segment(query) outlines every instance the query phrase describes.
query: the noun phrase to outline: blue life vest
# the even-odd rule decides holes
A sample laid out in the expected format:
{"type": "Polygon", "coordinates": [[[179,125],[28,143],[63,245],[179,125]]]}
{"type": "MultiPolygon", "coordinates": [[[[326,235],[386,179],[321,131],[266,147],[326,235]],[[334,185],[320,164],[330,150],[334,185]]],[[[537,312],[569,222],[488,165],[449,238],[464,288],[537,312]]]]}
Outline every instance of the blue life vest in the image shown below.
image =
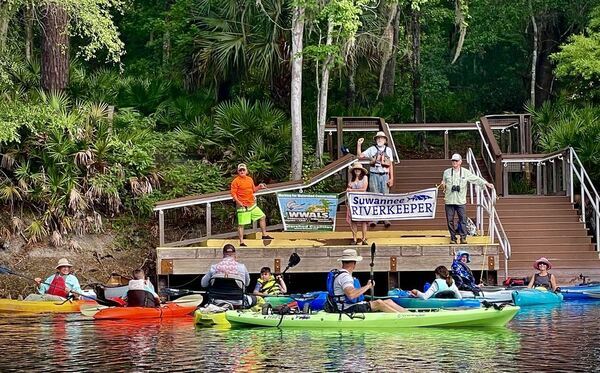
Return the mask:
{"type": "MultiPolygon", "coordinates": [[[[364,301],[364,295],[360,295],[360,296],[354,299],[350,299],[345,295],[336,295],[334,292],[334,282],[337,277],[342,273],[347,271],[343,270],[341,271],[337,269],[333,269],[328,273],[327,280],[327,289],[328,295],[332,298],[337,302],[340,303],[352,304],[364,301]]],[[[361,287],[359,280],[353,276],[354,286],[356,289],[361,287]]]]}

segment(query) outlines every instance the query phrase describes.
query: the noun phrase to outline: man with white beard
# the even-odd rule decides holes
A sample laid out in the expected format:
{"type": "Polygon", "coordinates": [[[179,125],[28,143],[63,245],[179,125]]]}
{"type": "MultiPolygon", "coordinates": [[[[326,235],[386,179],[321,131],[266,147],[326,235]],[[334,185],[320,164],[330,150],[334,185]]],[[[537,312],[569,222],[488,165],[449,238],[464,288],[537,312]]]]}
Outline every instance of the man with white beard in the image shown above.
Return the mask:
{"type": "MultiPolygon", "coordinates": [[[[371,158],[369,173],[370,173],[369,184],[369,191],[376,193],[389,194],[389,190],[393,185],[394,174],[393,165],[393,156],[392,149],[387,146],[387,137],[383,131],[378,131],[374,137],[375,144],[362,152],[361,147],[365,138],[359,138],[357,142],[357,153],[360,158],[371,158]]],[[[390,227],[391,223],[387,219],[384,223],[386,228],[390,227]]],[[[378,221],[372,221],[369,227],[375,227],[378,221]]]]}

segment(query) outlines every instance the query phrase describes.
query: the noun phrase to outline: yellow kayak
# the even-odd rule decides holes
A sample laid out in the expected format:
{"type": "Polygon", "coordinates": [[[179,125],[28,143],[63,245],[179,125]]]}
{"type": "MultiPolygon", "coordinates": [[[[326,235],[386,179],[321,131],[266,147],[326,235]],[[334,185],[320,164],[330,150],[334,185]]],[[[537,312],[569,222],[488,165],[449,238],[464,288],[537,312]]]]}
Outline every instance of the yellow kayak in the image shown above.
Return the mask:
{"type": "Polygon", "coordinates": [[[88,304],[96,304],[92,301],[68,301],[64,302],[58,301],[26,301],[22,300],[0,299],[0,312],[5,313],[25,313],[29,314],[44,313],[75,313],[80,312],[81,305],[88,304]]]}
{"type": "Polygon", "coordinates": [[[204,312],[200,308],[194,312],[194,316],[195,324],[202,327],[217,327],[228,328],[232,325],[227,320],[225,316],[225,312],[210,313],[204,312]]]}

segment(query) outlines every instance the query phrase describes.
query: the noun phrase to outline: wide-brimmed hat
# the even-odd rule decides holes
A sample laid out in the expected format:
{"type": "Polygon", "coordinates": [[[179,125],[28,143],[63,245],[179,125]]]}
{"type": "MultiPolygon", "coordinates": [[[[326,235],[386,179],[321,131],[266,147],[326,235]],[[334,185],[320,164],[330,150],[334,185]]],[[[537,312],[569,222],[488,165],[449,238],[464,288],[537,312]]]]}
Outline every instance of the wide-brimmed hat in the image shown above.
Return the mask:
{"type": "Polygon", "coordinates": [[[73,265],[69,263],[69,262],[67,258],[60,258],[56,267],[56,269],[57,269],[64,266],[71,267],[73,267],[73,265]]]}
{"type": "Polygon", "coordinates": [[[364,174],[367,174],[368,172],[362,165],[360,162],[355,162],[351,165],[350,170],[351,174],[355,169],[359,169],[359,170],[363,171],[364,174]]]}
{"type": "Polygon", "coordinates": [[[469,252],[461,250],[456,253],[456,259],[461,259],[462,256],[465,255],[467,256],[467,263],[470,263],[470,256],[469,252]]]}
{"type": "Polygon", "coordinates": [[[378,131],[374,137],[373,138],[376,142],[376,140],[378,137],[382,137],[386,139],[387,142],[388,139],[386,135],[383,131],[378,131]]]}
{"type": "Polygon", "coordinates": [[[552,266],[548,259],[544,257],[542,257],[535,261],[535,262],[533,266],[534,269],[538,269],[539,271],[539,264],[543,263],[547,265],[547,269],[551,269],[552,267],[552,266]]]}
{"type": "Polygon", "coordinates": [[[358,255],[357,251],[354,249],[347,249],[343,250],[342,255],[338,260],[344,262],[348,261],[352,261],[359,262],[363,260],[363,257],[358,255]]]}

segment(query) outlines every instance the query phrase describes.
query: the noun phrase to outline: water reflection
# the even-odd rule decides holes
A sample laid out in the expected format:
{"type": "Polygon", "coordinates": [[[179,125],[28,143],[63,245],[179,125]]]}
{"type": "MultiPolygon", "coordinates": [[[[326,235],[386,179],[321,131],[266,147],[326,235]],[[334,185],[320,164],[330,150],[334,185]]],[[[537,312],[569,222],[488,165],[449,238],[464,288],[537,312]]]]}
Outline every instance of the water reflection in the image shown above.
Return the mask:
{"type": "Polygon", "coordinates": [[[36,316],[13,318],[0,316],[0,344],[4,347],[0,359],[0,371],[156,371],[280,371],[284,370],[323,371],[391,371],[534,371],[555,370],[586,371],[597,370],[600,357],[600,343],[597,336],[600,325],[600,302],[571,302],[552,307],[532,307],[523,309],[507,328],[476,330],[472,329],[352,330],[237,329],[227,330],[194,328],[192,318],[168,320],[158,323],[143,321],[94,321],[75,315],[36,316]]]}

